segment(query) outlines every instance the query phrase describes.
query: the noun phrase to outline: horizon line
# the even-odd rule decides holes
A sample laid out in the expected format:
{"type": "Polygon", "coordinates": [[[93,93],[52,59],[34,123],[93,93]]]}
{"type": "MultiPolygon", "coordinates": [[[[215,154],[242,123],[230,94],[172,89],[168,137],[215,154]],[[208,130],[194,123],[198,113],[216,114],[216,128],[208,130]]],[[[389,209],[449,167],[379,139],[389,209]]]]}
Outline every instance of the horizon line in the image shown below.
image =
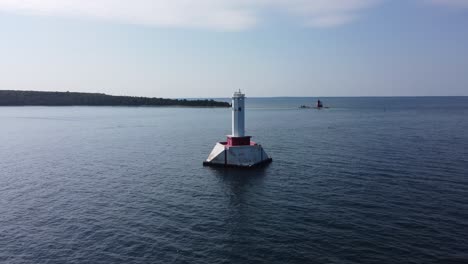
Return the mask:
{"type": "MultiPolygon", "coordinates": [[[[282,95],[280,96],[245,96],[248,98],[361,98],[365,97],[370,98],[380,98],[403,97],[468,97],[468,95],[355,95],[333,96],[328,95],[312,96],[313,95],[287,96],[282,95]]],[[[114,94],[110,94],[103,92],[92,92],[70,91],[43,90],[20,90],[0,89],[0,91],[12,91],[35,92],[43,92],[78,93],[101,94],[113,96],[119,96],[140,97],[155,98],[178,99],[227,99],[231,98],[230,96],[206,97],[161,97],[153,96],[131,95],[114,94]]]]}

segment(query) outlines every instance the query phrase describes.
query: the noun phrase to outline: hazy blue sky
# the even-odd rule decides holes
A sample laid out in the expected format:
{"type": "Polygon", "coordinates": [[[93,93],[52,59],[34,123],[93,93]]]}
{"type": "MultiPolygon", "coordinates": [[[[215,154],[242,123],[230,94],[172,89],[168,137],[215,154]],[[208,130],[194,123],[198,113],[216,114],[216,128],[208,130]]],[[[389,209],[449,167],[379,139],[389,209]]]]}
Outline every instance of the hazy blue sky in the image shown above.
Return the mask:
{"type": "Polygon", "coordinates": [[[468,0],[206,0],[0,0],[0,89],[102,92],[110,94],[167,97],[227,97],[236,89],[242,88],[249,96],[351,96],[468,95],[468,0]]]}

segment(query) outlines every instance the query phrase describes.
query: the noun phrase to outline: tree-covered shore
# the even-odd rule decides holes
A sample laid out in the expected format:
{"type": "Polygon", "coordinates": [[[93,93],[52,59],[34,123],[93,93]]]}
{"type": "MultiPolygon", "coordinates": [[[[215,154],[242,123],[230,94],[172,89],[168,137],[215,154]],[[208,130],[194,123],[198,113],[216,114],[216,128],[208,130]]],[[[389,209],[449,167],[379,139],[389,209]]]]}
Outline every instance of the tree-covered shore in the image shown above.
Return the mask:
{"type": "Polygon", "coordinates": [[[62,92],[34,91],[0,90],[0,106],[177,106],[200,107],[230,107],[230,103],[211,100],[197,100],[175,99],[141,97],[125,96],[115,96],[99,93],[62,92]]]}

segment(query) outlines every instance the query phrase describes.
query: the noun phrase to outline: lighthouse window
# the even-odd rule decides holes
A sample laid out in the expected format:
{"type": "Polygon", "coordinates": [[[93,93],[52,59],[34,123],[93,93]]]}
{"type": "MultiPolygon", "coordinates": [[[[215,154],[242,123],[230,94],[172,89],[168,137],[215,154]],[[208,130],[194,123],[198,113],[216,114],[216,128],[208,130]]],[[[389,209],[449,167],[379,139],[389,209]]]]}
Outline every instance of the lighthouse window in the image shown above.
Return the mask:
{"type": "Polygon", "coordinates": [[[240,108],[239,106],[238,111],[241,111],[241,107],[240,108]]]}

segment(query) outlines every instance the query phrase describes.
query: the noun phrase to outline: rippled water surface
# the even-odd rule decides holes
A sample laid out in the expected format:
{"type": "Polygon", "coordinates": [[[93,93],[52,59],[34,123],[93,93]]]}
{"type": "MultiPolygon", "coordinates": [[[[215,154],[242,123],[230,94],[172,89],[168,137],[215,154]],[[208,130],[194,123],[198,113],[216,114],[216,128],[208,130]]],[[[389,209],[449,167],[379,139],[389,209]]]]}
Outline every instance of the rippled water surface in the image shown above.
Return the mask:
{"type": "Polygon", "coordinates": [[[449,97],[444,98],[320,98],[332,108],[320,110],[296,109],[300,104],[312,104],[313,98],[247,99],[247,131],[273,158],[273,163],[263,169],[247,170],[214,169],[201,166],[215,143],[230,133],[230,109],[132,107],[0,107],[0,263],[422,263],[468,262],[468,97],[449,97]]]}

